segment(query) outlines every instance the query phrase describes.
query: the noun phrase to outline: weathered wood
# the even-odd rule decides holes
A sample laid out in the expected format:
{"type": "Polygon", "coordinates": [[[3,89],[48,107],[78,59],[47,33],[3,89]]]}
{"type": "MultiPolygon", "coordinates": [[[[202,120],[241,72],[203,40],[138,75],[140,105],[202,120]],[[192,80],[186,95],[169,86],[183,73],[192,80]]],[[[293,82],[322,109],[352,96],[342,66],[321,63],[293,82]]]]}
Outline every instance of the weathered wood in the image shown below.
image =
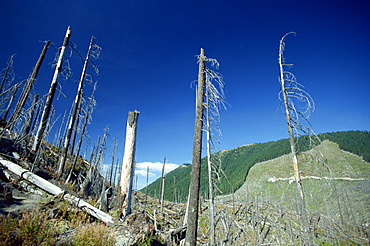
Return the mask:
{"type": "Polygon", "coordinates": [[[79,198],[69,194],[65,194],[65,191],[53,184],[33,173],[29,171],[10,161],[4,159],[0,157],[0,164],[6,167],[10,171],[15,174],[28,181],[50,194],[57,196],[61,194],[63,199],[69,201],[71,204],[76,206],[98,219],[99,219],[108,224],[113,224],[114,222],[113,217],[96,208],[88,203],[79,198]]]}
{"type": "Polygon", "coordinates": [[[63,44],[60,50],[60,54],[57,62],[52,80],[47,97],[44,108],[39,127],[36,135],[34,141],[32,148],[33,151],[36,151],[39,147],[43,138],[44,133],[46,128],[47,128],[47,124],[51,109],[58,82],[58,77],[62,69],[63,57],[71,35],[71,30],[69,26],[68,26],[63,43],[63,44]]]}
{"type": "Polygon", "coordinates": [[[138,117],[140,112],[136,110],[128,112],[128,117],[126,131],[126,136],[124,152],[124,157],[122,162],[120,182],[119,185],[118,204],[121,206],[126,205],[126,210],[125,208],[124,217],[131,213],[131,200],[132,190],[134,171],[135,153],[136,145],[136,133],[138,117]]]}

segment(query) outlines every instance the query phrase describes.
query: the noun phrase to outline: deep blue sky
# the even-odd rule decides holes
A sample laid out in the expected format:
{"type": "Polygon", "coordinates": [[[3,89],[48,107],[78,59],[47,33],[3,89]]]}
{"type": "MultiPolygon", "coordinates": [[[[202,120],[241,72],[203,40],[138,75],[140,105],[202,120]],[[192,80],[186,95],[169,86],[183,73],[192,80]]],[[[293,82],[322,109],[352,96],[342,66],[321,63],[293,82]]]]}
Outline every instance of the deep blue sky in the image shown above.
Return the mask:
{"type": "MultiPolygon", "coordinates": [[[[370,2],[361,0],[337,1],[176,1],[171,0],[151,1],[39,1],[14,0],[0,2],[1,40],[0,67],[5,67],[8,57],[15,53],[15,70],[17,82],[27,78],[38,57],[43,45],[38,41],[52,40],[57,48],[61,45],[67,26],[71,25],[72,33],[71,40],[84,57],[92,34],[103,49],[99,59],[95,61],[101,73],[93,79],[99,81],[96,94],[97,104],[89,130],[92,145],[102,133],[105,126],[109,125],[111,137],[108,144],[112,146],[112,137],[118,137],[118,154],[122,156],[123,151],[127,111],[140,110],[136,158],[138,162],[161,162],[166,155],[168,163],[181,164],[185,162],[191,162],[195,104],[195,91],[190,85],[197,77],[197,63],[196,56],[203,47],[207,57],[217,59],[220,64],[219,72],[224,76],[227,103],[231,104],[226,111],[221,111],[221,128],[223,135],[219,149],[230,149],[246,144],[276,140],[287,137],[287,130],[277,96],[280,89],[278,78],[278,46],[280,38],[289,31],[294,31],[298,34],[287,38],[285,55],[287,62],[295,64],[291,70],[315,100],[316,110],[310,119],[316,133],[347,130],[370,130],[370,2]]],[[[82,65],[75,52],[69,60],[73,69],[73,77],[66,81],[59,79],[65,98],[61,95],[54,102],[58,114],[63,115],[64,111],[69,109],[74,97],[82,65]]],[[[54,55],[54,49],[50,48],[33,92],[43,95],[47,93],[53,73],[50,63],[54,55]]]]}

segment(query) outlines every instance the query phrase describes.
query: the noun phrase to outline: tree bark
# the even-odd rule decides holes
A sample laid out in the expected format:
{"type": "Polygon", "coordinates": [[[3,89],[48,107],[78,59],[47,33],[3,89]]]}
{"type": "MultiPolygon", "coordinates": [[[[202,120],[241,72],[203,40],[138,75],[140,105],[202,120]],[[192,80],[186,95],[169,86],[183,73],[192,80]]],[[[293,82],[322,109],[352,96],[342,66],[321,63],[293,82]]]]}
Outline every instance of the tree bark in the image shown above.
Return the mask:
{"type": "Polygon", "coordinates": [[[118,201],[118,205],[122,207],[126,207],[122,215],[126,216],[131,213],[131,201],[133,180],[135,165],[136,136],[138,117],[140,112],[135,110],[128,113],[128,117],[126,131],[126,136],[124,152],[124,157],[122,162],[121,173],[119,188],[118,201]]]}
{"type": "Polygon", "coordinates": [[[71,35],[71,30],[69,26],[68,26],[64,40],[61,48],[60,53],[54,73],[45,105],[40,124],[37,132],[35,138],[32,148],[33,151],[37,151],[40,145],[47,125],[48,119],[51,109],[51,108],[55,93],[58,82],[57,82],[60,71],[61,72],[63,60],[63,57],[71,35]]]}
{"type": "Polygon", "coordinates": [[[199,62],[198,82],[196,102],[196,108],[195,125],[193,145],[192,165],[191,180],[190,182],[188,211],[187,224],[186,241],[186,245],[196,245],[197,239],[198,214],[199,200],[200,178],[201,155],[202,147],[202,134],[203,118],[204,86],[205,64],[206,58],[204,54],[204,51],[201,47],[201,52],[199,56],[199,62]]]}

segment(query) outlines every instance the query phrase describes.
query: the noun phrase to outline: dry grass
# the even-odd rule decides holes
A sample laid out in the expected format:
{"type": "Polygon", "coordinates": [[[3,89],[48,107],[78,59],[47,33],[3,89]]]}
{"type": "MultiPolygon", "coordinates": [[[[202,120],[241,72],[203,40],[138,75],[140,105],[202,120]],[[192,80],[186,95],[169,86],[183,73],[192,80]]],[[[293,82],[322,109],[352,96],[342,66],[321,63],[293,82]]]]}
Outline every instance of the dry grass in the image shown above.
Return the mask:
{"type": "Polygon", "coordinates": [[[31,211],[24,211],[21,217],[16,217],[10,214],[7,216],[0,217],[0,246],[17,245],[54,245],[59,239],[59,234],[68,234],[73,233],[72,239],[63,243],[63,245],[113,245],[114,241],[106,225],[95,222],[91,223],[92,219],[89,215],[84,212],[72,207],[67,203],[63,201],[58,201],[51,207],[37,208],[31,211]],[[54,216],[49,215],[51,210],[58,211],[54,216]]]}
{"type": "Polygon", "coordinates": [[[75,246],[107,246],[114,245],[114,239],[110,232],[108,227],[102,224],[92,223],[85,226],[78,228],[74,234],[73,237],[72,245],[75,246]]]}

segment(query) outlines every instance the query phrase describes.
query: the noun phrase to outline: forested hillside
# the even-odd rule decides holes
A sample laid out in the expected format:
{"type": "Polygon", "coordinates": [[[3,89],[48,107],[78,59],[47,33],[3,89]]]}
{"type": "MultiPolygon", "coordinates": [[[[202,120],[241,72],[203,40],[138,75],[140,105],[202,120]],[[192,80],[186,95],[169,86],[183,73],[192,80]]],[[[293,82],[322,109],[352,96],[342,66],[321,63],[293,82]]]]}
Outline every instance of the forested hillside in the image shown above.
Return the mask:
{"type": "MultiPolygon", "coordinates": [[[[220,160],[220,169],[215,177],[217,188],[215,191],[216,195],[226,195],[234,192],[243,185],[250,169],[255,164],[261,162],[270,160],[290,153],[290,147],[288,138],[276,141],[264,143],[259,143],[237,147],[236,149],[224,150],[213,154],[213,157],[218,157],[220,160]]],[[[362,156],[368,163],[370,159],[370,133],[366,131],[347,131],[345,132],[336,132],[320,134],[318,135],[321,140],[329,140],[337,143],[341,149],[362,156]]],[[[170,201],[186,202],[190,179],[191,165],[187,164],[179,167],[165,176],[164,199],[170,201]]],[[[200,192],[202,197],[207,198],[208,194],[208,183],[206,157],[202,158],[201,177],[201,183],[200,192]]],[[[159,194],[160,184],[159,179],[148,186],[147,194],[156,198],[159,194]]],[[[311,149],[310,142],[308,137],[300,137],[298,143],[298,148],[300,152],[306,151],[311,149]]],[[[146,192],[146,187],[140,191],[146,192]]]]}

